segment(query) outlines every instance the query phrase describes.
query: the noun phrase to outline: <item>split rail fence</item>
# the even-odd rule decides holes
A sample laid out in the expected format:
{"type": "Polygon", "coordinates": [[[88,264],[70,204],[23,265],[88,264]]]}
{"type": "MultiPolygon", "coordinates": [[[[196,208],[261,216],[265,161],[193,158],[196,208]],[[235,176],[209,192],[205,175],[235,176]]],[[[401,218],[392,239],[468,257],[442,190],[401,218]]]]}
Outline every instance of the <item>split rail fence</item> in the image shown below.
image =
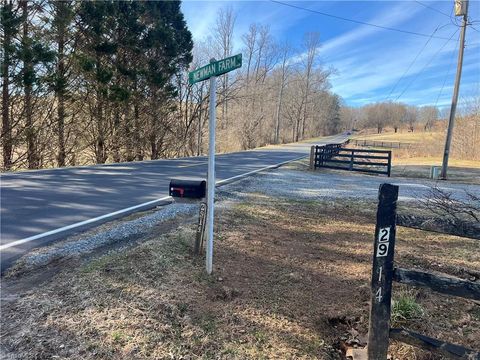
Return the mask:
{"type": "Polygon", "coordinates": [[[371,282],[371,292],[370,315],[367,352],[369,360],[387,360],[387,353],[390,339],[392,339],[434,352],[445,357],[453,359],[475,359],[480,360],[480,352],[426,336],[404,328],[390,328],[392,285],[393,281],[409,285],[428,288],[442,294],[480,301],[480,284],[448,275],[417,270],[394,267],[394,260],[396,225],[396,207],[398,196],[398,186],[387,184],[381,184],[379,191],[379,201],[377,211],[377,220],[375,232],[373,263],[371,282]]]}

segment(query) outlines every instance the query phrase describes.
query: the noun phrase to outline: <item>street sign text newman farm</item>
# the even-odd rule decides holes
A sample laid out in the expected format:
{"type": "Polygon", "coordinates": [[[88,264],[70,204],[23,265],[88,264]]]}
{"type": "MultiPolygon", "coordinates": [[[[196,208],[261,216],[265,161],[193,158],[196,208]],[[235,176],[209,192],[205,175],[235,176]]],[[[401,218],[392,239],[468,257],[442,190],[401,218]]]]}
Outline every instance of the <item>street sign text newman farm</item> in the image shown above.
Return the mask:
{"type": "Polygon", "coordinates": [[[242,54],[238,54],[215,62],[214,62],[195,70],[189,73],[189,83],[192,84],[202,81],[211,77],[212,76],[217,76],[229,72],[242,66],[242,54]]]}
{"type": "Polygon", "coordinates": [[[210,64],[195,70],[189,73],[189,83],[193,84],[210,78],[209,115],[209,141],[208,160],[207,183],[207,211],[206,228],[208,237],[206,247],[206,269],[208,274],[211,274],[213,270],[213,259],[214,217],[215,178],[215,153],[216,103],[216,80],[218,75],[224,74],[233,70],[241,67],[242,63],[242,55],[238,54],[218,61],[211,59],[210,64]]]}

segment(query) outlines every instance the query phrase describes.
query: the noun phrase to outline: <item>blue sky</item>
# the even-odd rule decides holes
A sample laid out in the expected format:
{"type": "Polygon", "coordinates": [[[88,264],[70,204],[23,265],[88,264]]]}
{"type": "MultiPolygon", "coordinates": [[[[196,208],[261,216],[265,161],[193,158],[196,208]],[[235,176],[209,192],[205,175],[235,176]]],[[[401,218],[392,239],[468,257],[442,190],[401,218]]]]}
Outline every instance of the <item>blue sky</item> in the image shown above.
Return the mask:
{"type": "MultiPolygon", "coordinates": [[[[298,50],[296,56],[301,55],[301,46],[304,32],[320,32],[321,44],[319,54],[324,66],[336,68],[336,73],[331,78],[332,90],[341,96],[349,106],[360,106],[374,101],[395,100],[417,105],[436,105],[441,108],[447,106],[451,101],[457,60],[459,29],[447,15],[452,13],[453,1],[420,1],[423,4],[413,1],[292,1],[287,4],[384,26],[431,35],[452,40],[424,37],[389,31],[327,17],[318,14],[268,1],[183,1],[182,7],[186,20],[195,40],[201,40],[212,34],[217,10],[222,7],[231,6],[237,15],[234,40],[235,52],[242,50],[241,37],[253,22],[268,25],[275,39],[280,42],[287,40],[298,50]],[[399,81],[417,56],[418,57],[404,77],[399,81]],[[421,5],[426,5],[439,11],[421,5]]],[[[477,29],[467,28],[464,64],[460,94],[460,98],[467,98],[480,94],[480,1],[470,1],[469,16],[477,29]]]]}

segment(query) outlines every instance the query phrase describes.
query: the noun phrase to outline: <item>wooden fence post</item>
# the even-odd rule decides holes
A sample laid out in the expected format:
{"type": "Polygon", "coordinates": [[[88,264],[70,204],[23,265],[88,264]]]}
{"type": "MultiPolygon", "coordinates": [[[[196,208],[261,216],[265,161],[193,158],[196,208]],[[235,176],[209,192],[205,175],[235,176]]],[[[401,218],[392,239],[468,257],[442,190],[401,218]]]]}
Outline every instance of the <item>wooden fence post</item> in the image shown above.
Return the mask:
{"type": "Polygon", "coordinates": [[[379,201],[377,211],[377,215],[374,244],[372,275],[371,280],[371,295],[368,340],[368,360],[386,360],[387,356],[389,341],[391,306],[391,299],[396,226],[396,211],[398,195],[398,186],[385,183],[380,185],[379,192],[379,201]]]}
{"type": "Polygon", "coordinates": [[[388,155],[388,159],[387,174],[389,178],[391,175],[391,168],[392,160],[391,162],[392,155],[392,151],[389,151],[388,155]]]}
{"type": "Polygon", "coordinates": [[[315,145],[313,145],[312,147],[311,145],[310,158],[310,170],[315,170],[315,145]]]}

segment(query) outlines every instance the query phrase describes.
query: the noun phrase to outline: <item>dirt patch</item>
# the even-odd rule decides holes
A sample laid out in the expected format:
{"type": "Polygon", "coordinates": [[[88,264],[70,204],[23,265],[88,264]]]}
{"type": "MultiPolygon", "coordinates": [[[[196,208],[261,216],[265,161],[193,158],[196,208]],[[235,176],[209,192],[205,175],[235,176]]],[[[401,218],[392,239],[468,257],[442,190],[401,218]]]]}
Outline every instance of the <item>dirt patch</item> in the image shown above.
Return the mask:
{"type": "MultiPolygon", "coordinates": [[[[250,194],[245,199],[217,212],[214,264],[214,276],[205,276],[203,259],[191,256],[194,234],[194,224],[130,247],[93,259],[77,268],[64,269],[42,285],[19,298],[5,303],[2,309],[2,355],[28,359],[40,358],[103,359],[213,359],[341,359],[344,346],[354,338],[361,344],[367,331],[370,274],[375,203],[362,202],[362,212],[354,202],[330,201],[297,201],[274,198],[258,194],[250,194]]],[[[429,335],[476,349],[480,348],[480,307],[474,302],[445,297],[420,289],[410,294],[422,310],[412,319],[398,318],[402,325],[429,335]]],[[[396,259],[398,266],[419,267],[460,275],[462,268],[480,271],[478,241],[399,228],[396,259]]],[[[405,345],[392,344],[391,351],[396,359],[434,359],[405,345]]],[[[394,292],[396,299],[404,295],[407,289],[398,285],[394,292]]]]}

